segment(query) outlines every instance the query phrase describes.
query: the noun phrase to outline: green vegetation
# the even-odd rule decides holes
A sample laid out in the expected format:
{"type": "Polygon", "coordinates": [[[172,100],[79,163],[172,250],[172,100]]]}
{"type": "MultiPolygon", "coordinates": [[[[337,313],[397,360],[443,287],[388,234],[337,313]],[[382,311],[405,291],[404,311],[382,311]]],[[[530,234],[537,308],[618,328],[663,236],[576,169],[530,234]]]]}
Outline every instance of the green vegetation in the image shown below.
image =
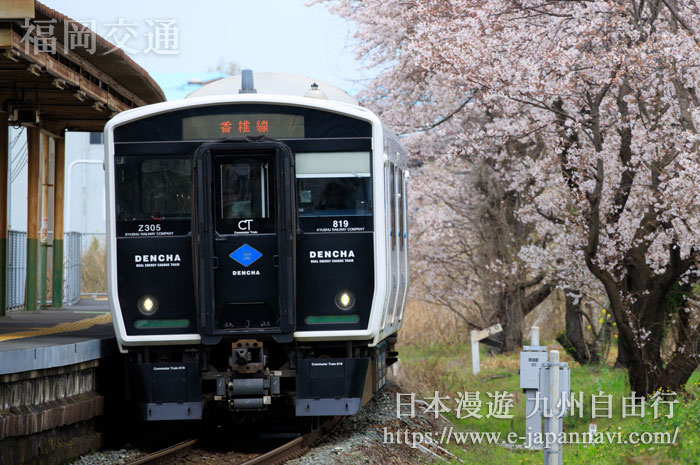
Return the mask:
{"type": "Polygon", "coordinates": [[[104,244],[95,237],[93,237],[87,251],[83,252],[81,259],[82,264],[81,271],[81,293],[105,293],[107,288],[106,277],[106,249],[104,244]]]}
{"type": "MultiPolygon", "coordinates": [[[[571,369],[572,392],[584,392],[582,418],[576,415],[565,418],[564,432],[588,432],[590,422],[596,423],[599,432],[620,433],[623,443],[631,432],[644,433],[674,432],[678,428],[676,444],[620,444],[564,445],[564,464],[569,465],[620,465],[633,464],[656,465],[687,465],[700,464],[699,446],[700,440],[700,377],[696,370],[686,386],[686,393],[678,396],[679,404],[675,404],[673,418],[666,418],[667,407],[659,406],[659,417],[655,419],[652,408],[647,404],[645,417],[622,418],[622,398],[630,395],[626,371],[605,366],[581,366],[564,356],[571,369]],[[612,395],[612,418],[591,418],[591,395],[600,392],[612,395]]],[[[484,351],[481,355],[481,373],[475,376],[471,372],[471,356],[469,346],[440,345],[422,346],[405,345],[400,347],[401,367],[399,381],[405,392],[412,391],[420,398],[434,395],[434,391],[439,391],[441,396],[449,395],[450,399],[443,403],[453,411],[445,415],[455,424],[455,431],[500,432],[504,436],[511,432],[523,435],[525,431],[525,415],[524,396],[519,387],[519,354],[488,356],[484,351]],[[504,390],[514,395],[513,419],[486,418],[490,397],[486,394],[504,390]],[[482,419],[458,419],[454,411],[457,405],[458,392],[480,392],[482,419]]],[[[451,444],[447,448],[469,465],[486,464],[542,464],[543,452],[512,449],[487,444],[459,446],[451,444]]],[[[563,352],[559,346],[549,348],[563,352]]]]}

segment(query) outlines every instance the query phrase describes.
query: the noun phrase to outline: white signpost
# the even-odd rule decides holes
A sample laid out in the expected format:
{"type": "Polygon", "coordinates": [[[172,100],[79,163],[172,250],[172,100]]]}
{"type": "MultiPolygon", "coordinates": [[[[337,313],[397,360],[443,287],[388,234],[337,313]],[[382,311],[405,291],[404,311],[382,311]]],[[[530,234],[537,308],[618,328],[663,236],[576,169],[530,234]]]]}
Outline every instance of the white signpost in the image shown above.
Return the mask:
{"type": "MultiPolygon", "coordinates": [[[[566,416],[570,397],[570,373],[567,363],[560,363],[559,351],[552,350],[549,357],[549,361],[540,368],[540,390],[548,400],[549,410],[545,416],[545,437],[558,438],[563,431],[563,417],[566,416]]],[[[554,440],[544,451],[544,465],[562,465],[562,458],[563,454],[562,447],[558,440],[554,440]]]]}
{"type": "Polygon", "coordinates": [[[488,328],[478,331],[473,329],[470,336],[471,342],[471,346],[473,370],[473,374],[478,374],[480,371],[479,342],[502,331],[502,327],[499,323],[488,328]]]}
{"type": "Polygon", "coordinates": [[[530,338],[530,346],[539,346],[539,327],[537,326],[533,326],[531,327],[530,338]]]}
{"type": "MultiPolygon", "coordinates": [[[[526,400],[526,433],[532,438],[541,436],[542,430],[542,420],[543,414],[537,394],[540,389],[540,369],[547,361],[547,357],[546,346],[539,346],[539,328],[534,325],[531,329],[530,346],[524,346],[523,350],[520,354],[520,387],[524,392],[526,400]]],[[[542,449],[542,444],[531,441],[525,441],[525,448],[536,449],[542,449]]]]}
{"type": "MultiPolygon", "coordinates": [[[[570,396],[570,372],[567,363],[560,363],[560,353],[555,350],[550,351],[548,361],[546,346],[523,346],[521,354],[520,375],[520,387],[524,390],[526,398],[526,439],[524,447],[531,449],[544,449],[544,465],[562,465],[562,447],[557,441],[563,429],[563,418],[567,413],[570,396]],[[542,434],[542,421],[543,417],[545,434],[542,434]],[[556,438],[552,444],[548,438],[556,438]],[[545,447],[544,441],[548,442],[545,447]]],[[[539,331],[537,327],[533,327],[530,342],[538,342],[539,331]]],[[[596,427],[592,424],[591,429],[596,427]]]]}

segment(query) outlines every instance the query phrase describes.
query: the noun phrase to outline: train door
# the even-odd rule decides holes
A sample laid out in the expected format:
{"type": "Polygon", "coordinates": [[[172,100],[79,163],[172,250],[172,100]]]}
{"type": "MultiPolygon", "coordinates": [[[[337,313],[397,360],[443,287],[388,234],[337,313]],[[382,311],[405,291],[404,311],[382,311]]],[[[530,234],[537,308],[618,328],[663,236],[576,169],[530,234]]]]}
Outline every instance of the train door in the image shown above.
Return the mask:
{"type": "Polygon", "coordinates": [[[286,145],[275,141],[242,141],[205,144],[197,150],[194,174],[193,248],[201,334],[204,343],[215,343],[224,335],[244,335],[273,334],[278,341],[290,341],[294,330],[295,310],[295,234],[296,224],[293,158],[291,151],[286,145]]]}

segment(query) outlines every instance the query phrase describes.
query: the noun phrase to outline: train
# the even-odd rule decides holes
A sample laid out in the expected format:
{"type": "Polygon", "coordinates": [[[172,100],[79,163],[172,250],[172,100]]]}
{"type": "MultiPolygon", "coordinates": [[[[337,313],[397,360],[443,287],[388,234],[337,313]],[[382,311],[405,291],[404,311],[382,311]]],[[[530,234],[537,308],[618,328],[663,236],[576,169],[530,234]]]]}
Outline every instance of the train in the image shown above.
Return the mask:
{"type": "Polygon", "coordinates": [[[302,76],[280,73],[244,73],[204,85],[184,99],[144,106],[115,115],[104,128],[107,217],[107,271],[109,304],[119,350],[126,355],[125,372],[129,398],[144,421],[197,420],[209,409],[236,414],[288,414],[295,417],[353,415],[386,384],[387,368],[397,360],[396,341],[402,324],[409,285],[407,197],[407,154],[398,137],[373,113],[337,87],[302,76]]]}

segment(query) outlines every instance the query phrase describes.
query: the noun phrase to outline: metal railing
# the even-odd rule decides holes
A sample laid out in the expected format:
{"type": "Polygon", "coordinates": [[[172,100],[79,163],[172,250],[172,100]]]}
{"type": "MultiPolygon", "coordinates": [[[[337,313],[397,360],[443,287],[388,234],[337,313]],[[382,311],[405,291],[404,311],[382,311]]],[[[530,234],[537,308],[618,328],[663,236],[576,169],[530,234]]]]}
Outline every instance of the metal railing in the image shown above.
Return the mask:
{"type": "Polygon", "coordinates": [[[8,235],[7,258],[7,309],[14,309],[23,307],[25,302],[26,264],[27,255],[26,248],[26,244],[27,236],[26,232],[20,231],[10,230],[8,235]]]}
{"type": "MultiPolygon", "coordinates": [[[[25,306],[25,292],[27,269],[27,232],[10,230],[8,236],[8,242],[7,251],[8,255],[7,274],[7,309],[17,309],[25,306]]],[[[81,233],[75,232],[66,232],[64,238],[64,305],[73,305],[80,299],[82,242],[81,233]]]]}

